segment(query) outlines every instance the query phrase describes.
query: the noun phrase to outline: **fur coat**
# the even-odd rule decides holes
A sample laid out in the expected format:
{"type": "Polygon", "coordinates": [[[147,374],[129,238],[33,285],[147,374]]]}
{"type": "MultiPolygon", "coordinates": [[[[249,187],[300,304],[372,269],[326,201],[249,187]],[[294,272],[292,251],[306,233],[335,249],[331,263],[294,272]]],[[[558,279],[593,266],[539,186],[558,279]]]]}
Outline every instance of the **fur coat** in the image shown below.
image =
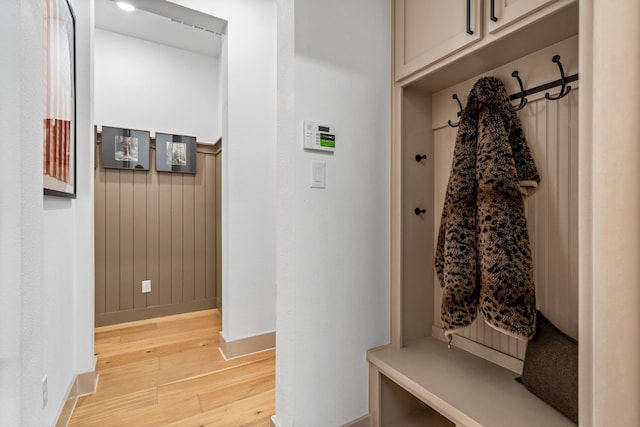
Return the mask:
{"type": "Polygon", "coordinates": [[[485,77],[476,82],[468,97],[467,104],[462,114],[455,144],[453,163],[445,198],[436,251],[436,271],[443,289],[441,317],[445,334],[449,335],[470,325],[476,318],[479,311],[484,321],[492,327],[509,335],[525,340],[532,338],[535,333],[536,315],[535,287],[532,272],[532,259],[524,207],[524,198],[534,191],[540,179],[517,116],[510,108],[507,92],[502,82],[495,77],[485,77]]]}

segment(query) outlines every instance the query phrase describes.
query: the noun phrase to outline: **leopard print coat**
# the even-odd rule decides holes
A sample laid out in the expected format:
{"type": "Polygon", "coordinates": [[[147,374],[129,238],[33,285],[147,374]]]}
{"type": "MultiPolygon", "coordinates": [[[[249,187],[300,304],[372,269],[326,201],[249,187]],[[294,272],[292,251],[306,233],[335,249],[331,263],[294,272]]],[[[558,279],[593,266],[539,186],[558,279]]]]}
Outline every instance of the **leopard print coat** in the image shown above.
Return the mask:
{"type": "Polygon", "coordinates": [[[466,106],[462,114],[455,144],[453,163],[446,193],[436,252],[436,271],[443,289],[441,316],[444,331],[447,336],[468,326],[475,320],[479,311],[487,324],[500,331],[523,340],[529,340],[535,334],[536,314],[535,287],[532,274],[532,260],[524,208],[524,198],[534,191],[540,179],[517,116],[510,108],[507,92],[502,82],[493,76],[479,79],[469,94],[466,106]]]}

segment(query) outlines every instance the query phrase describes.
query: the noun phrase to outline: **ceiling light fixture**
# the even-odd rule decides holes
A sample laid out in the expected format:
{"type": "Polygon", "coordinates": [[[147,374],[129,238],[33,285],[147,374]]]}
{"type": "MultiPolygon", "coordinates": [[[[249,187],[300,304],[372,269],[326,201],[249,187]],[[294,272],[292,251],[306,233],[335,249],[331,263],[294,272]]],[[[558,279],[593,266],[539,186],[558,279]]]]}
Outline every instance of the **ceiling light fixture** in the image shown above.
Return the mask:
{"type": "Polygon", "coordinates": [[[135,7],[129,3],[121,1],[116,1],[117,5],[123,10],[129,12],[131,12],[135,10],[135,7]]]}

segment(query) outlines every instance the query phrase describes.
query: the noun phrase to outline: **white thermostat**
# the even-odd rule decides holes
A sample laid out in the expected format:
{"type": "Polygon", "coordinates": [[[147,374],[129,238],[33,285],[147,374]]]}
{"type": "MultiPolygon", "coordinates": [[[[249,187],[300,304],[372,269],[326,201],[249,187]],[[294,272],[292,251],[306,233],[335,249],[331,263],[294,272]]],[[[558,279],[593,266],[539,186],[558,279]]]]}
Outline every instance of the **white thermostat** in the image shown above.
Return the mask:
{"type": "Polygon", "coordinates": [[[304,149],[327,151],[333,152],[335,149],[336,135],[333,127],[325,125],[320,125],[314,122],[304,121],[304,149]]]}

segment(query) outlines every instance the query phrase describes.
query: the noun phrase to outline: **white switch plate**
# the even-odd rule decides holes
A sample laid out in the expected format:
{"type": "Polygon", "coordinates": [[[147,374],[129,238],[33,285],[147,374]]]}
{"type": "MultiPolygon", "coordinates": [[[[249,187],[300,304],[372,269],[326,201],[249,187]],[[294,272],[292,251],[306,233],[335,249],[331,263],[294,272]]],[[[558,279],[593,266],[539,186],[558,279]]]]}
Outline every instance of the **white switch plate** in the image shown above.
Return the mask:
{"type": "Polygon", "coordinates": [[[326,188],[326,166],[325,162],[317,161],[312,161],[312,181],[311,188],[326,188]]]}
{"type": "Polygon", "coordinates": [[[151,280],[143,280],[142,283],[142,293],[150,293],[151,291],[151,280]]]}

